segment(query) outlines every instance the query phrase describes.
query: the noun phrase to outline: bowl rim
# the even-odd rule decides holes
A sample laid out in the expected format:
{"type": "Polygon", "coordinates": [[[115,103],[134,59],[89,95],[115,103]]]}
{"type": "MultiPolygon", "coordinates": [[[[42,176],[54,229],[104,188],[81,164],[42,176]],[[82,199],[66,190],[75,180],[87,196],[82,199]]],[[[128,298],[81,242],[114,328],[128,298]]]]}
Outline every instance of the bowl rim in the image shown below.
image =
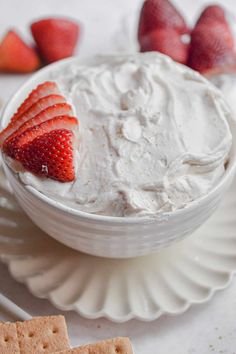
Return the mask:
{"type": "MultiPolygon", "coordinates": [[[[153,222],[159,220],[169,219],[169,218],[183,215],[194,210],[199,207],[221,189],[222,185],[224,185],[230,177],[236,170],[236,123],[233,119],[228,119],[228,122],[232,136],[232,144],[229,162],[224,174],[218,183],[208,193],[189,203],[184,207],[173,211],[154,214],[154,215],[130,217],[110,216],[88,213],[66,205],[62,202],[54,199],[44,194],[31,186],[26,186],[17,175],[7,164],[2,156],[1,160],[2,160],[4,167],[21,186],[36,197],[45,203],[63,212],[89,220],[98,222],[121,223],[131,224],[135,223],[140,224],[153,222]]],[[[81,62],[86,60],[86,58],[70,57],[49,65],[41,69],[34,74],[21,85],[10,98],[6,104],[1,114],[0,125],[1,130],[4,126],[4,122],[6,122],[9,115],[9,112],[23,92],[28,91],[28,87],[36,81],[40,79],[40,77],[52,71],[51,70],[65,66],[69,63],[81,61],[81,62]]],[[[89,55],[88,59],[95,57],[89,55]]],[[[27,93],[23,96],[26,97],[27,93]]]]}

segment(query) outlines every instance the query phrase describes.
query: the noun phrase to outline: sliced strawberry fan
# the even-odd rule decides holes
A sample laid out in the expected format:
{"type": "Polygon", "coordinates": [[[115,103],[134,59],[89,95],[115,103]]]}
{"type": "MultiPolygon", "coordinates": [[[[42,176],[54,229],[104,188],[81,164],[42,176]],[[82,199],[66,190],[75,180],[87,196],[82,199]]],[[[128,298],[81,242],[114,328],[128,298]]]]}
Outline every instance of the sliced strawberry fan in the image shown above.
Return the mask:
{"type": "MultiPolygon", "coordinates": [[[[36,138],[46,133],[50,133],[52,131],[56,129],[69,129],[75,132],[78,126],[78,122],[76,118],[74,117],[62,116],[58,116],[49,120],[38,125],[32,127],[28,129],[21,134],[16,137],[15,144],[16,150],[19,150],[27,144],[30,143],[36,138]]],[[[16,151],[15,156],[15,157],[18,161],[19,156],[18,151],[16,151]]]]}
{"type": "Polygon", "coordinates": [[[72,116],[73,114],[72,106],[66,103],[60,103],[52,106],[48,107],[32,118],[27,121],[19,127],[16,132],[13,133],[4,141],[3,146],[3,151],[9,156],[13,158],[15,157],[13,153],[14,149],[12,148],[15,144],[15,142],[20,135],[25,131],[28,129],[38,125],[46,121],[61,115],[68,116],[72,116]]]}
{"type": "Polygon", "coordinates": [[[17,119],[35,103],[39,100],[39,99],[52,94],[56,94],[54,95],[60,94],[59,88],[55,82],[47,82],[49,81],[39,84],[37,88],[33,90],[25,100],[20,106],[17,111],[13,116],[11,120],[12,121],[16,120],[17,119]]]}
{"type": "Polygon", "coordinates": [[[63,96],[59,95],[48,95],[50,96],[43,97],[37,101],[25,112],[16,119],[12,120],[9,124],[0,134],[0,145],[1,147],[3,143],[5,139],[6,139],[12,134],[20,128],[20,126],[37,115],[38,114],[43,110],[53,105],[60,103],[65,103],[65,99],[63,96]]]}
{"type": "Polygon", "coordinates": [[[75,177],[74,164],[74,151],[76,147],[76,141],[78,122],[75,117],[60,116],[47,121],[29,129],[19,136],[16,142],[14,154],[17,161],[21,162],[25,169],[35,174],[57,180],[61,182],[69,182],[73,181],[75,177]]]}
{"type": "Polygon", "coordinates": [[[28,97],[18,109],[9,124],[0,134],[1,143],[4,154],[20,162],[25,169],[30,172],[39,176],[54,179],[61,182],[70,182],[75,179],[74,156],[75,150],[78,146],[78,120],[74,117],[72,108],[60,94],[59,89],[55,83],[51,82],[47,82],[38,86],[28,97]],[[57,94],[49,94],[52,92],[57,92],[57,94]]]}

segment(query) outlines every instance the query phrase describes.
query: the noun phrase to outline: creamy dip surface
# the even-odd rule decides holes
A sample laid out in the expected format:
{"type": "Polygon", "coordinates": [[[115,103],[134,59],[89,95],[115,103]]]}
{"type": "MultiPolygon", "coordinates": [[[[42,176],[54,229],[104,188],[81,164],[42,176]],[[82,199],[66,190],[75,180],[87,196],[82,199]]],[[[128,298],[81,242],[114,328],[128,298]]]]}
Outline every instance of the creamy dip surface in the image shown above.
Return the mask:
{"type": "Polygon", "coordinates": [[[63,183],[37,177],[25,171],[19,173],[22,182],[67,205],[89,213],[114,216],[150,216],[183,208],[191,202],[206,194],[217,184],[224,173],[232,142],[231,133],[227,121],[231,114],[219,91],[199,74],[173,61],[167,57],[156,53],[130,55],[95,57],[82,63],[78,60],[64,68],[51,73],[49,79],[56,81],[67,98],[73,105],[80,124],[79,148],[76,154],[76,180],[72,183],[63,183]]]}

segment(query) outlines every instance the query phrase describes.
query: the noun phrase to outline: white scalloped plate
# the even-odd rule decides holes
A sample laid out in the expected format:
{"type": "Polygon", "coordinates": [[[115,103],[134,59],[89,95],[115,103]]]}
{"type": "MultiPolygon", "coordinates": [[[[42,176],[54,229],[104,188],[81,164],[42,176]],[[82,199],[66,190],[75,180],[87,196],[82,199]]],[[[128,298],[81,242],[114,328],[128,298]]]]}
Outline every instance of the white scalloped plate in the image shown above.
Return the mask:
{"type": "Polygon", "coordinates": [[[12,276],[17,280],[26,284],[30,290],[35,296],[48,299],[57,307],[63,310],[75,310],[83,316],[91,319],[105,317],[117,322],[123,322],[133,318],[148,321],[156,319],[163,314],[180,314],[187,310],[191,304],[205,302],[210,299],[215,291],[227,287],[236,269],[236,180],[220,208],[209,221],[192,236],[178,244],[165,249],[158,254],[126,260],[115,260],[95,257],[83,254],[70,249],[58,243],[44,233],[33,224],[19,207],[6,182],[2,171],[0,171],[0,257],[2,261],[8,264],[12,276]]]}

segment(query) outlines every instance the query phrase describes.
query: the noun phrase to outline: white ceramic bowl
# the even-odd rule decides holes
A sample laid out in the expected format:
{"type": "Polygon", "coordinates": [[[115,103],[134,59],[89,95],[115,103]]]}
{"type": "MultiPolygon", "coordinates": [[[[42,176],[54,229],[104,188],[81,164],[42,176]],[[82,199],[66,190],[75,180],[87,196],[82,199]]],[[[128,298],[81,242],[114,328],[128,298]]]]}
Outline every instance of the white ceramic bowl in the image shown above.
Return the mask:
{"type": "MultiPolygon", "coordinates": [[[[4,167],[7,177],[20,204],[31,219],[44,231],[60,242],[70,247],[93,255],[116,258],[122,258],[140,256],[154,252],[165,246],[175,241],[178,241],[189,235],[206,221],[217,207],[233,179],[236,167],[236,128],[234,122],[229,122],[233,136],[233,144],[229,163],[226,171],[223,177],[215,188],[203,197],[189,204],[186,208],[168,213],[163,213],[157,218],[114,217],[95,215],[90,214],[73,209],[51,199],[33,188],[23,185],[16,174],[4,163],[4,167]]],[[[1,124],[4,127],[18,107],[32,89],[42,82],[48,80],[48,76],[50,71],[55,68],[61,68],[65,66],[78,61],[78,58],[71,58],[46,67],[37,73],[21,87],[9,102],[3,113],[1,124]]]]}

